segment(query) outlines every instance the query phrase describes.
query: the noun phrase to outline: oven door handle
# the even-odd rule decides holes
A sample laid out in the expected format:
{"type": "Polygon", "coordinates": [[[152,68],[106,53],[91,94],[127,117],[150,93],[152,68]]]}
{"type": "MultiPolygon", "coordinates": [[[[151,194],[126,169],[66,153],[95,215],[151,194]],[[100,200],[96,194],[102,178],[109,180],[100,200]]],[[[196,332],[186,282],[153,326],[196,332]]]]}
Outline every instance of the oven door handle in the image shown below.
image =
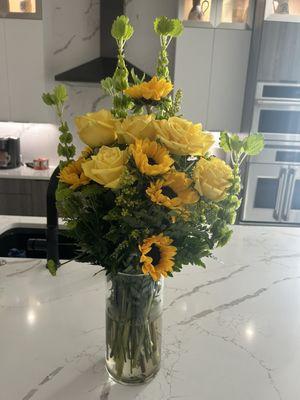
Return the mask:
{"type": "Polygon", "coordinates": [[[290,168],[288,173],[287,182],[286,187],[287,185],[287,192],[284,201],[284,205],[281,216],[284,221],[288,221],[289,219],[289,212],[291,207],[292,199],[294,188],[296,173],[295,169],[291,168],[290,168]]]}
{"type": "Polygon", "coordinates": [[[281,108],[284,107],[299,107],[300,99],[290,100],[280,100],[282,99],[274,100],[263,99],[258,99],[254,102],[259,106],[265,106],[263,107],[270,106],[280,106],[281,108]]]}
{"type": "Polygon", "coordinates": [[[279,221],[283,202],[283,188],[284,190],[287,174],[287,169],[285,168],[281,168],[279,176],[279,181],[277,194],[275,207],[274,211],[273,216],[275,220],[279,221]]]}

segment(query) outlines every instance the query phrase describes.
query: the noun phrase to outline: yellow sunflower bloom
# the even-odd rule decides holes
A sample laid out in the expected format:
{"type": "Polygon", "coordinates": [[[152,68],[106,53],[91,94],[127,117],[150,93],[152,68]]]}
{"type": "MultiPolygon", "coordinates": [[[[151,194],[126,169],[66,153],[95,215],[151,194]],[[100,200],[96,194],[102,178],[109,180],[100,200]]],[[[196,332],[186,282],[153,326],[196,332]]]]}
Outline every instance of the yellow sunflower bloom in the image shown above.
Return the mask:
{"type": "Polygon", "coordinates": [[[93,155],[93,149],[91,147],[87,146],[81,151],[80,159],[81,158],[86,159],[93,155]]]}
{"type": "Polygon", "coordinates": [[[131,147],[132,154],[135,161],[137,167],[142,173],[146,175],[153,176],[163,174],[169,171],[174,161],[169,155],[169,152],[162,146],[156,142],[147,139],[143,140],[137,140],[131,147]]]}
{"type": "Polygon", "coordinates": [[[172,91],[173,87],[172,83],[163,78],[159,79],[155,75],[151,80],[147,82],[143,82],[140,84],[132,86],[126,89],[124,93],[130,97],[137,99],[143,98],[147,100],[153,100],[157,101],[161,100],[161,98],[165,97],[172,91]]]}
{"type": "Polygon", "coordinates": [[[150,274],[154,281],[160,280],[161,276],[168,277],[168,272],[172,272],[174,264],[174,258],[177,252],[177,248],[171,245],[173,240],[167,236],[163,236],[163,234],[153,236],[144,240],[142,245],[139,246],[141,254],[140,261],[142,265],[142,270],[145,275],[150,274]]]}
{"type": "Polygon", "coordinates": [[[76,161],[73,161],[63,168],[59,175],[59,178],[60,182],[63,182],[69,185],[70,185],[70,189],[74,190],[83,185],[87,185],[90,181],[91,180],[87,177],[86,177],[83,171],[82,166],[84,159],[80,159],[76,161]]]}
{"type": "Polygon", "coordinates": [[[184,206],[196,203],[199,199],[199,196],[197,192],[191,188],[193,181],[187,177],[187,176],[184,172],[171,171],[170,173],[166,174],[163,178],[151,183],[146,192],[152,201],[153,202],[166,207],[170,209],[183,209],[184,206]]]}

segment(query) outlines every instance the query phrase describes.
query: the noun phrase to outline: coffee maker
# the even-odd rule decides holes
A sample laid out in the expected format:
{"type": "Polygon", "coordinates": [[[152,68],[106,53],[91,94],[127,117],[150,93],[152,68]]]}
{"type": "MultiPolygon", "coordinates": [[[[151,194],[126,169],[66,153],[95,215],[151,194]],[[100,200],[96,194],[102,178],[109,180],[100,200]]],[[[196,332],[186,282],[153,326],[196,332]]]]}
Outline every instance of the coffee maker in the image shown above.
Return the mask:
{"type": "Polygon", "coordinates": [[[21,165],[20,142],[20,138],[12,137],[3,137],[1,138],[0,139],[0,169],[10,169],[19,167],[21,165]]]}

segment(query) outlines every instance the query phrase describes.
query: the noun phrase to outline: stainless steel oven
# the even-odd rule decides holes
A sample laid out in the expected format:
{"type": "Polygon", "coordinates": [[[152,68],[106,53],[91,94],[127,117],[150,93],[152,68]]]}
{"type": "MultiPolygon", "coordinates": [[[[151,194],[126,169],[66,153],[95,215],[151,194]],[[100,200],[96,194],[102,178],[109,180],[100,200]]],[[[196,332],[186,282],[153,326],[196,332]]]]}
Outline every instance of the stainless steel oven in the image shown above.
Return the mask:
{"type": "Polygon", "coordinates": [[[300,84],[286,83],[269,83],[259,82],[257,87],[252,126],[252,132],[259,132],[263,134],[266,140],[300,141],[300,84]]]}
{"type": "Polygon", "coordinates": [[[265,149],[259,156],[252,158],[252,162],[248,164],[247,179],[245,190],[241,219],[243,222],[260,222],[280,224],[300,224],[300,142],[289,143],[287,142],[267,142],[265,149]]]}

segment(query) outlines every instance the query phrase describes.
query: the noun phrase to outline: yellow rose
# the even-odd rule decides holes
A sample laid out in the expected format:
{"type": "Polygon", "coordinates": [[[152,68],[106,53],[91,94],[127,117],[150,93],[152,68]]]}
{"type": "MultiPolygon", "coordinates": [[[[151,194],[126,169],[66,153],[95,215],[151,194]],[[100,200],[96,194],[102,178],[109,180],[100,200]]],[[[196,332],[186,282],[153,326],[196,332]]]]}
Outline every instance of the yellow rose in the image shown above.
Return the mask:
{"type": "Polygon", "coordinates": [[[133,144],[136,139],[144,139],[148,138],[153,141],[155,136],[152,124],[153,119],[153,115],[137,115],[135,116],[130,116],[126,118],[122,121],[117,121],[116,126],[116,130],[118,138],[119,143],[124,144],[133,144]]]}
{"type": "Polygon", "coordinates": [[[135,99],[143,98],[149,100],[153,100],[157,101],[161,100],[161,98],[165,97],[172,91],[173,87],[172,83],[163,78],[158,79],[155,75],[151,80],[147,82],[143,82],[140,84],[134,85],[128,88],[124,92],[125,94],[135,99]]]}
{"type": "Polygon", "coordinates": [[[115,130],[115,120],[112,115],[110,111],[104,109],[93,113],[88,113],[82,116],[75,117],[75,122],[78,132],[80,139],[86,144],[91,147],[96,147],[104,145],[109,145],[113,143],[117,138],[115,130]]]}
{"type": "Polygon", "coordinates": [[[182,118],[176,117],[172,117],[167,120],[157,120],[153,121],[153,125],[156,135],[172,154],[181,155],[199,155],[203,156],[210,148],[214,142],[213,136],[206,132],[202,132],[202,124],[195,124],[182,118]]]}
{"type": "Polygon", "coordinates": [[[231,185],[231,181],[233,177],[232,169],[222,160],[216,157],[214,157],[209,160],[202,158],[198,161],[195,167],[194,171],[193,176],[195,184],[195,189],[203,196],[210,200],[217,201],[223,200],[225,198],[227,190],[231,185]]]}
{"type": "Polygon", "coordinates": [[[120,179],[125,171],[127,162],[129,157],[128,150],[122,151],[117,147],[112,147],[102,146],[96,156],[92,156],[90,161],[87,161],[82,164],[84,174],[92,180],[107,188],[116,189],[120,187],[120,179]]]}

